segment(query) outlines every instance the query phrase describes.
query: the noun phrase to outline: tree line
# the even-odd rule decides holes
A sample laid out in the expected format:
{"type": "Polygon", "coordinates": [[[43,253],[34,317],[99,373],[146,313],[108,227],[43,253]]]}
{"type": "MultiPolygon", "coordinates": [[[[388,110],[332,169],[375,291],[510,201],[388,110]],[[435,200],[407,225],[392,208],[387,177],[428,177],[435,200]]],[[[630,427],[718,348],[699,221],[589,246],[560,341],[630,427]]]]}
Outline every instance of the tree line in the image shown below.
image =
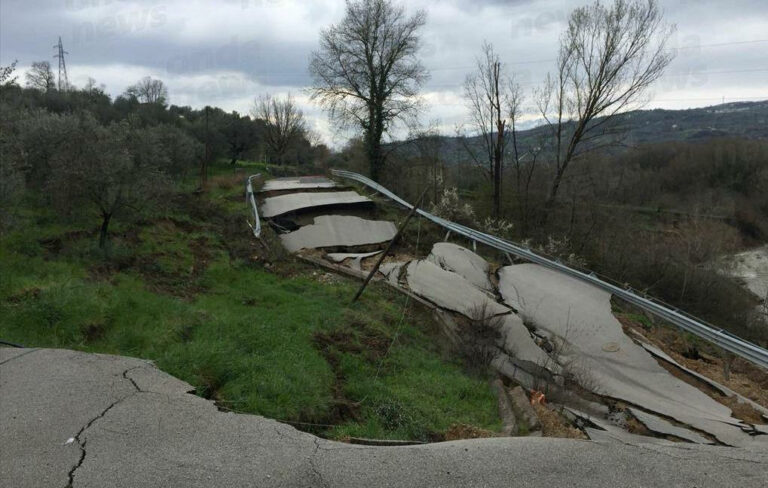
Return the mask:
{"type": "Polygon", "coordinates": [[[48,62],[35,62],[25,74],[26,86],[21,86],[15,63],[0,69],[0,208],[3,212],[0,231],[9,217],[11,208],[22,196],[25,188],[41,194],[64,213],[84,209],[97,213],[100,219],[100,247],[106,246],[110,222],[118,215],[138,211],[164,198],[179,182],[200,178],[203,185],[206,164],[224,159],[234,165],[238,160],[247,159],[283,165],[307,165],[328,154],[328,149],[316,141],[292,97],[263,96],[255,100],[250,116],[209,107],[201,109],[169,104],[168,89],[161,80],[146,77],[125,89],[124,93],[112,99],[103,86],[90,79],[83,88],[69,87],[58,89],[48,62]]]}

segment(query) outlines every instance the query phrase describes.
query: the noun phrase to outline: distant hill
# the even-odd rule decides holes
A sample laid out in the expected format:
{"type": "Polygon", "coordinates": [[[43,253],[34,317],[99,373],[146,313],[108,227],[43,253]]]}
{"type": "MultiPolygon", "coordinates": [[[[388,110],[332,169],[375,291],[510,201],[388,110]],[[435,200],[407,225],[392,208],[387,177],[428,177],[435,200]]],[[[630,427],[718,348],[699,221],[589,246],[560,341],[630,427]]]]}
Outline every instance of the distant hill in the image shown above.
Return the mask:
{"type": "MultiPolygon", "coordinates": [[[[626,144],[631,145],[672,141],[701,141],[719,137],[740,137],[752,139],[768,139],[768,100],[755,102],[737,102],[684,110],[670,110],[660,109],[631,111],[620,115],[617,124],[624,132],[622,141],[626,144]]],[[[539,145],[548,138],[548,128],[544,125],[518,132],[519,147],[524,148],[539,145]]],[[[466,158],[463,141],[456,137],[447,136],[442,138],[443,150],[448,160],[455,162],[466,158]]],[[[468,139],[467,144],[479,144],[479,139],[475,137],[468,139]]]]}

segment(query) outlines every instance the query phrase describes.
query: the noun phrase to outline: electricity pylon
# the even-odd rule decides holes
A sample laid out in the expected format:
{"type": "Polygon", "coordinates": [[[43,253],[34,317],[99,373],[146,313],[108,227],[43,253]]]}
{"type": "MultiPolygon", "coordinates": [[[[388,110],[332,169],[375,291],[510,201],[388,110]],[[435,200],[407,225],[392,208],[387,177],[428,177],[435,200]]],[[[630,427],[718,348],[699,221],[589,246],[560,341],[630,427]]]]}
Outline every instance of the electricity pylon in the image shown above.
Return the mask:
{"type": "Polygon", "coordinates": [[[53,56],[58,59],[58,91],[67,90],[69,86],[65,60],[65,54],[70,54],[64,50],[62,41],[59,35],[58,44],[53,46],[53,48],[58,50],[57,54],[53,56]]]}

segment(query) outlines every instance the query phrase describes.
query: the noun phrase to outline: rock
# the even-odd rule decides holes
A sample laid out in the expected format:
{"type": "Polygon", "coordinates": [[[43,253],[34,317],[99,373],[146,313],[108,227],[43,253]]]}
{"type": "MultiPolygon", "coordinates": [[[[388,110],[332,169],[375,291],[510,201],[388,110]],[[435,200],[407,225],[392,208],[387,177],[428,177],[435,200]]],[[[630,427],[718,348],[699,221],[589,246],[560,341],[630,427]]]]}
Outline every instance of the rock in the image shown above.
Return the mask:
{"type": "Polygon", "coordinates": [[[501,379],[496,378],[491,384],[493,390],[497,397],[497,402],[499,414],[502,421],[502,427],[501,434],[504,436],[513,436],[517,434],[518,430],[517,421],[514,410],[509,397],[508,397],[506,389],[501,379]]]}
{"type": "Polygon", "coordinates": [[[522,387],[517,386],[507,391],[508,395],[516,415],[528,426],[528,430],[531,431],[539,430],[541,426],[537,415],[530,403],[528,397],[522,387]]]}

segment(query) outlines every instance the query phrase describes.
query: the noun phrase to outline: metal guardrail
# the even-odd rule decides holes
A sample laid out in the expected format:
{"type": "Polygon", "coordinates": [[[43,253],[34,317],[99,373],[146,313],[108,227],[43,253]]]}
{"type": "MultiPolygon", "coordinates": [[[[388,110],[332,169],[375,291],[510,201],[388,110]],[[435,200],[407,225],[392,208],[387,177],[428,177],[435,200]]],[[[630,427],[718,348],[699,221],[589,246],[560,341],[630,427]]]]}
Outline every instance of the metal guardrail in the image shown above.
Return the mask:
{"type": "Polygon", "coordinates": [[[254,224],[251,224],[248,220],[247,223],[252,230],[255,237],[260,237],[261,231],[261,224],[253,190],[252,179],[260,177],[262,174],[256,174],[248,177],[246,184],[246,191],[245,195],[246,199],[246,205],[250,207],[251,213],[254,220],[254,224]]]}
{"type": "MultiPolygon", "coordinates": [[[[641,296],[630,289],[625,289],[600,279],[593,272],[587,273],[574,269],[559,262],[543,257],[526,248],[511,242],[435,216],[419,208],[417,213],[438,225],[442,226],[450,231],[504,252],[591,284],[600,288],[636,306],[726,350],[768,370],[768,350],[678,310],[659,303],[650,298],[641,296]]],[[[346,170],[330,170],[334,176],[354,180],[367,186],[405,207],[409,209],[413,206],[377,183],[364,176],[346,170]]]]}

